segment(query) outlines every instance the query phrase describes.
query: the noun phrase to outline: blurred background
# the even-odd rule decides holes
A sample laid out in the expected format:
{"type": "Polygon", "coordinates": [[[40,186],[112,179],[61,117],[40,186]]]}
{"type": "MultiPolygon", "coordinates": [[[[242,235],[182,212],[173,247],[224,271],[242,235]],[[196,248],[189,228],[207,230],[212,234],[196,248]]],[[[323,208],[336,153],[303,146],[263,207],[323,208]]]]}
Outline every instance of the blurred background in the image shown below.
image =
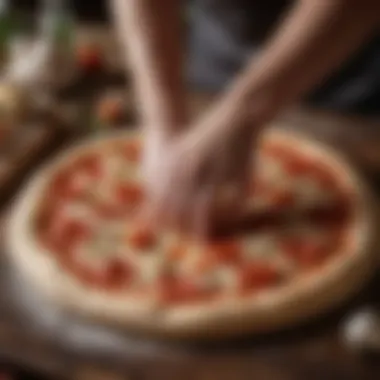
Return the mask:
{"type": "MultiPolygon", "coordinates": [[[[108,20],[108,16],[107,1],[103,0],[95,0],[87,1],[74,0],[65,2],[69,8],[73,10],[74,14],[79,18],[84,21],[91,21],[104,22],[108,20]]],[[[40,1],[30,0],[13,0],[9,3],[16,9],[23,11],[23,10],[32,12],[38,9],[41,3],[40,1]]]]}

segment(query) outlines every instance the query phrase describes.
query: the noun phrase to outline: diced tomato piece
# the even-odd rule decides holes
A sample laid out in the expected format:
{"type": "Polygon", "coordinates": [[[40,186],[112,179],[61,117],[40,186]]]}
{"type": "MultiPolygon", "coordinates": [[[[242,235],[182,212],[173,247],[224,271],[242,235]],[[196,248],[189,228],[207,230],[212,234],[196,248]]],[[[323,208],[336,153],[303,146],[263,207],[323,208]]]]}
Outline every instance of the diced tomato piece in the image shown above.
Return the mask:
{"type": "Polygon", "coordinates": [[[281,242],[281,246],[285,253],[291,257],[293,258],[297,253],[298,252],[302,250],[303,242],[301,239],[288,237],[282,241],[281,242]]]}
{"type": "Polygon", "coordinates": [[[107,285],[113,288],[123,286],[129,284],[132,279],[133,275],[133,270],[132,266],[128,263],[122,260],[117,258],[112,258],[107,265],[105,271],[105,280],[107,285]]]}
{"type": "Polygon", "coordinates": [[[330,233],[328,241],[326,242],[325,243],[323,247],[321,247],[322,255],[321,259],[322,261],[333,255],[336,252],[342,247],[345,245],[346,237],[347,239],[346,229],[341,227],[333,227],[331,228],[330,229],[330,233]]]}
{"type": "Polygon", "coordinates": [[[278,283],[281,279],[279,272],[273,267],[270,264],[257,262],[255,263],[250,263],[242,267],[240,274],[239,283],[239,287],[242,292],[258,290],[269,287],[278,283]]]}
{"type": "Polygon", "coordinates": [[[77,241],[86,238],[89,234],[90,229],[88,225],[84,222],[73,220],[69,222],[68,221],[64,229],[64,235],[67,240],[72,241],[77,241]]]}
{"type": "Polygon", "coordinates": [[[49,250],[53,252],[57,249],[57,245],[56,242],[48,232],[49,231],[41,231],[39,235],[39,239],[40,239],[42,245],[49,250]]]}
{"type": "Polygon", "coordinates": [[[51,189],[54,193],[57,189],[59,191],[60,189],[65,187],[66,186],[68,182],[70,177],[70,173],[68,170],[64,170],[64,171],[59,172],[53,179],[50,186],[51,189]]]}
{"type": "Polygon", "coordinates": [[[268,190],[268,186],[262,181],[258,180],[252,183],[250,187],[250,194],[248,195],[258,197],[264,195],[265,195],[268,190]]]}
{"type": "Polygon", "coordinates": [[[85,284],[101,288],[106,288],[116,290],[129,284],[133,278],[133,269],[130,264],[120,259],[116,258],[111,259],[102,269],[97,269],[87,265],[85,263],[76,261],[75,255],[69,254],[67,255],[60,256],[60,263],[70,271],[74,273],[77,278],[85,284]]]}
{"type": "Polygon", "coordinates": [[[78,46],[76,51],[77,61],[81,68],[87,71],[93,71],[98,70],[102,68],[104,63],[103,60],[102,53],[99,47],[94,44],[86,43],[88,44],[82,44],[78,46]]]}
{"type": "Polygon", "coordinates": [[[76,182],[72,182],[69,187],[68,186],[65,192],[66,197],[70,199],[79,199],[84,197],[86,192],[86,187],[80,185],[75,183],[76,182]]]}
{"type": "Polygon", "coordinates": [[[170,304],[173,303],[190,303],[200,301],[207,299],[211,297],[211,292],[201,288],[195,284],[188,280],[182,279],[177,278],[173,276],[166,276],[160,280],[158,289],[159,293],[159,297],[162,302],[170,304]]]}
{"type": "Polygon", "coordinates": [[[101,165],[100,158],[95,155],[91,156],[84,156],[75,161],[75,162],[72,166],[61,171],[54,177],[50,185],[51,197],[76,198],[82,196],[86,189],[80,177],[84,174],[86,176],[90,176],[90,178],[98,179],[101,175],[101,165]]]}
{"type": "Polygon", "coordinates": [[[51,243],[58,251],[58,253],[66,253],[70,250],[79,242],[86,238],[90,235],[91,231],[89,226],[83,222],[74,220],[64,220],[58,221],[56,226],[53,227],[53,230],[47,237],[51,243]]]}
{"type": "Polygon", "coordinates": [[[295,194],[290,191],[283,190],[273,194],[271,199],[273,207],[277,209],[278,208],[282,209],[291,207],[295,205],[296,199],[295,194]]]}
{"type": "Polygon", "coordinates": [[[290,149],[287,147],[281,144],[277,143],[269,143],[264,146],[264,154],[267,155],[272,156],[270,157],[281,159],[288,158],[290,154],[290,149]]]}
{"type": "Polygon", "coordinates": [[[216,260],[212,257],[207,255],[202,255],[204,256],[201,256],[195,267],[195,271],[197,274],[201,274],[206,273],[213,269],[217,264],[216,260]]]}
{"type": "Polygon", "coordinates": [[[140,203],[143,199],[143,191],[141,187],[137,185],[133,184],[125,184],[119,186],[116,191],[116,195],[118,200],[122,203],[128,205],[136,205],[140,203]]]}
{"type": "Polygon", "coordinates": [[[107,97],[101,100],[98,105],[97,113],[99,120],[108,124],[112,124],[122,120],[124,113],[124,107],[123,98],[115,96],[113,97],[107,97]]]}
{"type": "Polygon", "coordinates": [[[299,265],[304,268],[316,266],[322,264],[331,251],[329,245],[320,243],[312,242],[308,240],[298,239],[289,239],[283,243],[284,250],[287,255],[299,265]]]}
{"type": "Polygon", "coordinates": [[[134,248],[140,250],[145,250],[153,247],[157,241],[157,237],[153,230],[147,227],[136,227],[130,234],[128,239],[128,243],[134,248]]]}
{"type": "Polygon", "coordinates": [[[240,262],[241,258],[242,250],[238,242],[233,240],[225,240],[227,241],[222,241],[210,243],[206,249],[205,254],[209,256],[214,257],[217,261],[230,264],[236,264],[240,262]]]}
{"type": "Polygon", "coordinates": [[[326,165],[320,164],[314,164],[314,165],[311,170],[311,175],[312,175],[316,176],[318,180],[324,188],[329,189],[336,189],[338,186],[337,182],[336,177],[331,169],[329,169],[326,165]]]}
{"type": "Polygon", "coordinates": [[[61,257],[61,263],[64,263],[65,266],[74,273],[79,280],[88,285],[97,286],[101,286],[104,281],[103,276],[95,270],[81,263],[77,263],[74,258],[69,256],[61,257]]]}
{"type": "Polygon", "coordinates": [[[106,219],[110,218],[111,219],[117,217],[122,214],[122,209],[117,205],[110,204],[106,203],[98,203],[93,207],[95,207],[96,213],[101,217],[106,219]]]}
{"type": "Polygon", "coordinates": [[[132,162],[136,162],[140,161],[141,153],[142,148],[140,143],[136,141],[130,141],[124,144],[123,145],[123,152],[126,158],[132,162]]]}
{"type": "Polygon", "coordinates": [[[48,197],[43,203],[41,208],[37,215],[36,220],[36,225],[37,229],[41,232],[46,232],[46,231],[52,223],[55,211],[55,206],[52,200],[48,197]]]}
{"type": "Polygon", "coordinates": [[[177,243],[175,244],[169,248],[168,252],[168,256],[169,260],[174,261],[178,261],[186,255],[187,249],[185,245],[180,243],[177,243]]]}
{"type": "Polygon", "coordinates": [[[73,171],[83,171],[87,174],[91,175],[92,177],[99,178],[101,175],[102,170],[101,165],[101,159],[100,155],[96,154],[89,154],[81,157],[77,159],[73,166],[74,167],[73,171]]]}
{"type": "Polygon", "coordinates": [[[53,179],[50,185],[50,192],[49,196],[54,197],[67,197],[68,190],[70,183],[72,175],[71,171],[67,170],[64,170],[56,175],[53,179]]]}
{"type": "Polygon", "coordinates": [[[75,177],[76,173],[73,173],[73,174],[67,181],[65,186],[60,189],[61,198],[62,197],[68,199],[78,199],[83,198],[86,194],[87,187],[85,182],[84,184],[79,177],[75,177]]]}
{"type": "Polygon", "coordinates": [[[94,209],[97,214],[98,215],[102,218],[107,219],[118,219],[131,216],[130,215],[130,211],[128,207],[125,207],[129,205],[120,205],[120,202],[115,201],[113,202],[98,202],[94,204],[94,209]]]}
{"type": "Polygon", "coordinates": [[[308,173],[310,170],[311,165],[310,164],[305,158],[301,157],[294,157],[290,158],[290,156],[286,163],[286,168],[288,172],[292,175],[302,175],[308,173]]]}
{"type": "Polygon", "coordinates": [[[352,210],[349,205],[346,204],[345,201],[341,202],[337,201],[339,202],[323,207],[318,207],[313,209],[307,210],[304,216],[309,221],[316,224],[330,226],[334,226],[346,223],[350,218],[350,214],[352,210]]]}

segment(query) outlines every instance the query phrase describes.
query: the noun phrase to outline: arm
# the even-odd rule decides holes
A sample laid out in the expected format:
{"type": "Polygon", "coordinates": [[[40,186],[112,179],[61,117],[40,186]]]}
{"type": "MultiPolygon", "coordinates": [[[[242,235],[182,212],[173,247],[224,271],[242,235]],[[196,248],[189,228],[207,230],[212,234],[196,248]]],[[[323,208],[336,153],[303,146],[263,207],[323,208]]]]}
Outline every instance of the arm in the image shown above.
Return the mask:
{"type": "Polygon", "coordinates": [[[180,40],[182,30],[180,12],[181,1],[175,0],[112,0],[112,8],[117,29],[132,72],[143,125],[157,127],[162,130],[173,129],[185,123],[185,113],[184,84],[182,76],[182,57],[180,40]]]}
{"type": "Polygon", "coordinates": [[[153,214],[162,224],[162,216],[168,218],[171,223],[180,223],[185,220],[189,229],[201,236],[217,223],[223,223],[224,219],[229,223],[244,210],[242,199],[246,198],[252,172],[251,164],[252,144],[263,126],[285,106],[298,100],[334,70],[358,48],[376,30],[380,17],[380,2],[376,0],[299,0],[294,6],[264,50],[258,60],[252,61],[215,105],[190,129],[184,133],[166,149],[168,155],[161,154],[165,170],[155,167],[151,170],[151,189],[158,189],[153,195],[155,207],[153,214]]]}
{"type": "Polygon", "coordinates": [[[259,59],[251,63],[235,82],[225,98],[227,102],[239,104],[238,108],[245,107],[249,114],[253,112],[253,118],[264,121],[272,116],[283,107],[290,103],[297,101],[330,74],[374,33],[379,26],[380,18],[380,2],[375,0],[299,0],[282,23],[273,37],[268,43],[259,59]]]}

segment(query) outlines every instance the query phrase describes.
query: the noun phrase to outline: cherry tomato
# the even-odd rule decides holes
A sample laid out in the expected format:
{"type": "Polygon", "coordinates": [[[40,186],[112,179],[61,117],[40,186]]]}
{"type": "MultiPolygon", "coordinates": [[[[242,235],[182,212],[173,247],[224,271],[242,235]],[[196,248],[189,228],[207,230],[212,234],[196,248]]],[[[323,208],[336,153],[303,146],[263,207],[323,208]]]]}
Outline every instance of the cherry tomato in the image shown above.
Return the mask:
{"type": "Polygon", "coordinates": [[[169,260],[174,261],[178,261],[185,256],[187,251],[187,247],[183,244],[179,243],[177,243],[175,244],[169,248],[168,252],[168,256],[169,260]]]}
{"type": "Polygon", "coordinates": [[[86,43],[88,44],[83,44],[77,47],[77,51],[76,53],[77,57],[77,61],[81,69],[86,70],[84,71],[90,72],[97,71],[103,68],[104,64],[102,53],[100,48],[94,44],[86,43]]]}
{"type": "Polygon", "coordinates": [[[218,265],[218,264],[214,258],[207,255],[202,255],[195,265],[195,272],[198,274],[203,274],[208,272],[218,265]]]}
{"type": "Polygon", "coordinates": [[[288,147],[284,146],[280,143],[269,143],[264,146],[264,154],[277,159],[286,159],[288,158],[290,154],[290,150],[288,147]]]}
{"type": "Polygon", "coordinates": [[[124,210],[118,205],[113,204],[109,203],[101,203],[99,202],[94,205],[95,210],[97,214],[98,215],[102,218],[108,219],[117,218],[123,215],[124,214],[124,210]]]}
{"type": "Polygon", "coordinates": [[[123,204],[135,206],[134,205],[140,204],[143,199],[143,192],[141,187],[137,185],[127,183],[129,184],[125,184],[119,185],[116,191],[116,195],[119,202],[123,204]]]}
{"type": "Polygon", "coordinates": [[[62,218],[62,220],[57,220],[55,226],[52,226],[52,231],[50,231],[48,238],[51,243],[56,249],[60,253],[66,253],[70,251],[76,244],[86,238],[90,235],[91,231],[90,227],[84,222],[62,218]]]}
{"type": "Polygon", "coordinates": [[[123,153],[127,159],[133,162],[137,162],[140,161],[141,153],[141,146],[138,142],[134,141],[129,141],[131,142],[124,143],[122,149],[123,153]]]}
{"type": "Polygon", "coordinates": [[[50,190],[49,197],[51,194],[52,198],[57,197],[61,197],[66,198],[71,196],[71,191],[70,186],[72,178],[72,172],[66,169],[67,170],[62,171],[55,176],[52,181],[50,185],[50,190]]]}
{"type": "Polygon", "coordinates": [[[268,185],[266,185],[263,181],[257,180],[252,183],[250,187],[250,196],[253,197],[259,197],[265,195],[268,190],[268,185]]]}
{"type": "Polygon", "coordinates": [[[110,97],[102,99],[98,105],[97,109],[97,113],[99,120],[107,124],[113,124],[118,122],[122,120],[124,115],[124,107],[123,98],[114,96],[116,97],[110,97]]]}
{"type": "Polygon", "coordinates": [[[207,246],[205,254],[215,258],[219,262],[230,264],[238,264],[241,260],[241,255],[242,251],[240,246],[237,241],[233,241],[227,240],[229,241],[222,241],[211,243],[207,246]]]}
{"type": "Polygon", "coordinates": [[[277,208],[282,209],[291,207],[295,205],[296,199],[295,194],[290,191],[283,190],[273,194],[272,197],[272,203],[273,207],[277,209],[277,208]]]}
{"type": "Polygon", "coordinates": [[[195,284],[190,281],[185,279],[181,279],[170,276],[162,278],[158,285],[159,297],[162,302],[170,304],[173,303],[190,303],[204,300],[210,297],[211,293],[201,288],[195,284]]]}
{"type": "Polygon", "coordinates": [[[311,165],[307,160],[306,158],[302,157],[289,157],[286,161],[286,168],[289,173],[293,176],[303,175],[308,173],[310,171],[311,165]]]}
{"type": "Polygon", "coordinates": [[[323,262],[330,252],[328,244],[317,243],[308,240],[293,238],[295,239],[289,239],[283,243],[284,251],[289,257],[302,267],[307,268],[313,267],[323,263],[323,262]]]}
{"type": "Polygon", "coordinates": [[[333,171],[327,166],[321,163],[317,164],[314,164],[312,168],[311,169],[311,175],[314,175],[322,186],[323,188],[328,189],[337,189],[338,185],[337,184],[336,175],[334,175],[333,171]]]}
{"type": "Polygon", "coordinates": [[[85,155],[81,157],[76,160],[73,166],[74,170],[79,172],[82,171],[87,174],[91,176],[91,177],[98,178],[101,176],[102,172],[101,162],[101,158],[98,154],[94,153],[95,154],[91,154],[85,155]]]}
{"type": "Polygon", "coordinates": [[[155,232],[150,229],[146,227],[138,227],[133,230],[129,236],[128,242],[131,246],[132,247],[139,250],[146,250],[153,247],[155,245],[157,238],[155,232]]]}
{"type": "Polygon", "coordinates": [[[106,285],[112,288],[117,288],[122,287],[129,284],[132,279],[133,275],[133,270],[131,265],[124,261],[118,258],[114,258],[108,262],[105,269],[105,279],[106,285]]]}
{"type": "Polygon", "coordinates": [[[239,284],[240,290],[243,292],[249,291],[258,290],[272,286],[279,282],[281,278],[277,270],[273,267],[266,263],[255,262],[257,263],[249,263],[243,266],[240,273],[239,284]]]}

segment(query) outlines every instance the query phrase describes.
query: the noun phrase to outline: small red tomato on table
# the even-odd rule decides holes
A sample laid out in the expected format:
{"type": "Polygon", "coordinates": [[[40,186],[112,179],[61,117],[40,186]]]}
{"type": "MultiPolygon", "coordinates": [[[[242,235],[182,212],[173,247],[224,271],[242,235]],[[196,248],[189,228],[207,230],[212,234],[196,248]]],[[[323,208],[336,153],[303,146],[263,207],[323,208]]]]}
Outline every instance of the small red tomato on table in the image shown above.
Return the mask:
{"type": "Polygon", "coordinates": [[[92,73],[104,69],[104,58],[103,53],[101,47],[97,43],[93,42],[84,42],[79,44],[76,48],[76,57],[77,63],[81,69],[87,73],[89,72],[92,73]]]}
{"type": "Polygon", "coordinates": [[[97,118],[100,123],[107,125],[113,125],[122,122],[125,116],[125,101],[124,97],[122,93],[115,92],[111,92],[102,96],[98,102],[96,109],[97,118]]]}

